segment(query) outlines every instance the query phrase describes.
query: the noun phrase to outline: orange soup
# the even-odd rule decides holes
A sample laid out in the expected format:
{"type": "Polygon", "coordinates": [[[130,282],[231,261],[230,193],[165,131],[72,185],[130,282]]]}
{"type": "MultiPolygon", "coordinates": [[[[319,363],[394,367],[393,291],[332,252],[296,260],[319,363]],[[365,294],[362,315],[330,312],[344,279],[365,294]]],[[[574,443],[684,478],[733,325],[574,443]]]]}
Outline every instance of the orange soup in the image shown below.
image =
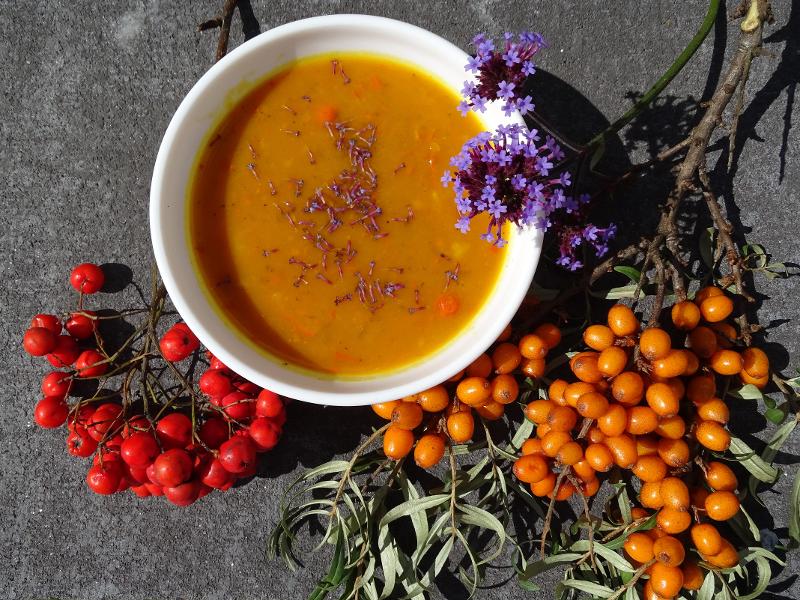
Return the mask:
{"type": "Polygon", "coordinates": [[[290,64],[261,83],[229,111],[199,153],[188,199],[190,241],[196,267],[208,295],[229,324],[266,354],[286,364],[317,373],[356,377],[403,368],[440,349],[470,323],[494,287],[506,253],[478,238],[489,222],[473,218],[473,232],[463,235],[453,226],[458,216],[450,189],[443,189],[440,178],[464,142],[485,128],[474,114],[464,118],[456,111],[457,96],[425,73],[387,58],[362,54],[310,57],[290,64]]]}

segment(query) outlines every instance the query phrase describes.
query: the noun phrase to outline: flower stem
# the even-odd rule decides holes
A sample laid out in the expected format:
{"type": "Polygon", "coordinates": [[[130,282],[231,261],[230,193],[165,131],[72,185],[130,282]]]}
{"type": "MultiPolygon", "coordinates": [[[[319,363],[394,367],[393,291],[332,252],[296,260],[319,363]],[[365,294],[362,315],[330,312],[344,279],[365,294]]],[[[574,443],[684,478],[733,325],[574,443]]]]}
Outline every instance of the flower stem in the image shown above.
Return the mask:
{"type": "Polygon", "coordinates": [[[720,0],[710,0],[709,6],[703,22],[694,36],[668,69],[638,101],[626,112],[602,132],[593,138],[587,145],[591,149],[599,147],[604,143],[605,139],[619,131],[646,108],[667,86],[689,61],[710,32],[716,19],[719,7],[720,0]]]}

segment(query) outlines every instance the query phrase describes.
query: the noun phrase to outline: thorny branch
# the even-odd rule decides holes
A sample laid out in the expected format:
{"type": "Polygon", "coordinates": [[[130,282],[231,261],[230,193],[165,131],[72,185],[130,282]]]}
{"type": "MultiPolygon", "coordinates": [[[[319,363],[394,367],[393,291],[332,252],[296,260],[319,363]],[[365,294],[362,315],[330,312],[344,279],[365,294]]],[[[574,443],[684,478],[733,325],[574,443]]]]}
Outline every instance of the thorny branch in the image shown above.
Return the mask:
{"type": "MultiPolygon", "coordinates": [[[[616,265],[635,256],[641,256],[641,278],[634,297],[638,299],[643,284],[650,281],[656,284],[656,299],[647,324],[657,326],[667,287],[670,281],[678,300],[684,300],[686,296],[685,277],[681,271],[686,266],[686,253],[681,249],[678,219],[681,206],[685,199],[694,195],[703,196],[717,232],[717,253],[724,258],[730,270],[727,284],[735,283],[736,291],[750,303],[754,300],[746,290],[743,279],[742,261],[739,250],[731,236],[733,228],[723,214],[706,169],[706,153],[713,134],[723,123],[723,114],[738,88],[739,94],[728,129],[734,132],[743,106],[743,96],[750,70],[751,60],[761,54],[763,25],[772,21],[771,8],[766,0],[750,0],[740,12],[745,17],[741,24],[738,45],[720,84],[707,104],[703,116],[686,139],[658,156],[656,161],[672,157],[677,153],[686,151],[677,169],[674,186],[668,197],[654,236],[648,240],[641,240],[621,250],[595,268],[589,282],[594,283],[616,265]]],[[[749,344],[754,330],[744,313],[738,320],[743,341],[749,344]]]]}
{"type": "Polygon", "coordinates": [[[237,6],[239,0],[225,0],[221,14],[198,25],[197,29],[201,32],[211,29],[219,28],[220,30],[215,58],[215,62],[226,56],[233,13],[237,6]]]}

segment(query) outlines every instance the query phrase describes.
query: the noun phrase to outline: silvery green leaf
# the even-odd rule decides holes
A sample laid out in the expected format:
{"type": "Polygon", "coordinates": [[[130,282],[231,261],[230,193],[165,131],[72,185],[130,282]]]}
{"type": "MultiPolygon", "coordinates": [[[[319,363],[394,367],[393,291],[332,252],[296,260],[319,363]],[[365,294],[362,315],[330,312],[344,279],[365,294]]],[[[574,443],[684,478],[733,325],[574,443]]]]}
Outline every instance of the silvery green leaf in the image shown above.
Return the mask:
{"type": "MultiPolygon", "coordinates": [[[[593,549],[595,554],[602,557],[607,563],[612,565],[620,571],[634,573],[636,569],[622,556],[600,543],[595,541],[593,549]]],[[[570,546],[569,550],[584,553],[588,551],[590,542],[586,539],[577,541],[570,546]]]]}
{"type": "Polygon", "coordinates": [[[549,556],[529,564],[519,578],[528,580],[544,572],[557,567],[565,563],[570,563],[575,561],[581,557],[582,553],[572,552],[565,552],[565,553],[549,556]]]}
{"type": "Polygon", "coordinates": [[[713,571],[708,571],[704,579],[703,583],[698,591],[696,600],[712,600],[714,595],[715,585],[715,579],[713,571]]]}
{"type": "Polygon", "coordinates": [[[634,284],[638,284],[641,277],[641,272],[637,269],[633,267],[625,265],[619,265],[614,267],[614,271],[624,275],[630,279],[634,284]]]}
{"type": "Polygon", "coordinates": [[[777,480],[779,473],[777,469],[767,463],[759,456],[745,443],[740,438],[732,436],[729,451],[734,454],[737,461],[755,477],[759,480],[766,483],[772,483],[777,480]]]}
{"type": "Polygon", "coordinates": [[[593,598],[607,598],[614,594],[615,590],[603,585],[589,581],[576,579],[567,579],[561,582],[563,585],[592,595],[593,598]]]}
{"type": "Polygon", "coordinates": [[[789,506],[789,536],[794,541],[794,545],[800,545],[800,470],[795,477],[792,489],[789,506]]]}
{"type": "Polygon", "coordinates": [[[519,450],[524,442],[528,439],[533,431],[533,423],[527,419],[524,419],[515,434],[511,442],[514,449],[519,450]]]}
{"type": "Polygon", "coordinates": [[[762,557],[756,557],[753,562],[755,563],[757,575],[757,581],[755,586],[749,594],[743,595],[739,595],[737,600],[754,600],[760,597],[769,584],[771,577],[771,568],[767,559],[762,557]]]}
{"type": "Polygon", "coordinates": [[[728,390],[727,395],[728,396],[738,399],[747,400],[759,400],[763,398],[763,394],[759,388],[752,384],[747,384],[736,390],[728,390]]]}
{"type": "Polygon", "coordinates": [[[436,494],[425,498],[414,500],[405,501],[387,512],[380,521],[378,527],[381,529],[390,523],[400,518],[411,515],[415,512],[424,511],[449,501],[450,497],[448,494],[436,494]]]}

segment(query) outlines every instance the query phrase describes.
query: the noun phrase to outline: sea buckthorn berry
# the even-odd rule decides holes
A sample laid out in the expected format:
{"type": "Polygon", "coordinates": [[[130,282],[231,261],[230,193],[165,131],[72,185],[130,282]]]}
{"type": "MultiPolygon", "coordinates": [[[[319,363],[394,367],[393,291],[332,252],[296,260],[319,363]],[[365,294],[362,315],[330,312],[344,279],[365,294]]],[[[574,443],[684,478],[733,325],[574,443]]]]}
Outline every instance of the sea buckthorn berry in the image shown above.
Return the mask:
{"type": "Polygon", "coordinates": [[[687,396],[693,403],[697,404],[703,401],[708,400],[714,397],[716,393],[716,384],[714,374],[703,374],[692,377],[689,381],[687,388],[687,396]]]}
{"type": "Polygon", "coordinates": [[[543,359],[546,355],[549,349],[547,343],[539,336],[535,334],[527,334],[521,338],[518,346],[518,350],[524,358],[535,359],[543,359]]]}
{"type": "Polygon", "coordinates": [[[598,367],[598,354],[593,352],[582,352],[571,359],[570,366],[576,377],[582,381],[589,383],[598,383],[603,377],[598,367]]]}
{"type": "Polygon", "coordinates": [[[657,523],[659,528],[666,533],[674,535],[681,533],[687,529],[691,524],[692,518],[688,511],[668,507],[664,507],[659,512],[657,516],[657,523]]]}
{"type": "Polygon", "coordinates": [[[534,334],[538,335],[545,343],[548,349],[556,348],[561,341],[562,335],[560,329],[555,325],[551,323],[543,323],[534,330],[534,334]]]}
{"type": "Polygon", "coordinates": [[[401,402],[393,410],[391,419],[393,426],[400,429],[411,430],[420,425],[423,419],[423,413],[422,409],[419,405],[411,403],[401,402]]]}
{"type": "Polygon", "coordinates": [[[639,403],[644,394],[644,382],[642,378],[638,373],[631,371],[625,371],[613,379],[611,389],[611,393],[614,399],[627,406],[633,406],[639,403]]]}
{"type": "Polygon", "coordinates": [[[600,443],[605,440],[606,436],[602,431],[597,425],[592,425],[589,429],[587,433],[586,439],[591,443],[600,443]]]}
{"type": "Polygon", "coordinates": [[[425,412],[439,412],[445,409],[450,404],[450,398],[448,393],[443,385],[438,385],[421,392],[417,395],[417,402],[425,412]]]}
{"type": "Polygon", "coordinates": [[[568,384],[564,391],[564,398],[567,405],[575,408],[581,396],[587,393],[595,392],[596,390],[595,386],[585,382],[579,381],[568,384]]]}
{"type": "Polygon", "coordinates": [[[676,415],[668,417],[661,417],[659,420],[658,426],[654,432],[661,437],[675,440],[680,439],[683,437],[686,431],[686,424],[682,417],[676,415]]]}
{"type": "Polygon", "coordinates": [[[523,456],[536,454],[543,455],[541,440],[534,438],[530,438],[523,443],[520,451],[523,456]]]}
{"type": "Polygon", "coordinates": [[[584,417],[595,419],[599,418],[608,411],[609,405],[608,401],[602,394],[595,392],[592,392],[581,395],[575,407],[579,414],[584,417]]]}
{"type": "Polygon", "coordinates": [[[596,351],[601,351],[614,345],[616,338],[613,331],[608,326],[596,324],[586,328],[583,333],[583,340],[586,345],[596,351]]]}
{"type": "Polygon", "coordinates": [[[662,481],[667,474],[667,466],[661,458],[655,455],[650,455],[646,456],[639,456],[631,471],[642,481],[652,483],[662,481]]]}
{"type": "Polygon", "coordinates": [[[483,419],[491,421],[500,419],[504,415],[505,405],[499,403],[489,399],[489,401],[480,406],[474,408],[483,419]]]}
{"type": "Polygon", "coordinates": [[[638,520],[647,518],[651,515],[647,510],[641,507],[631,507],[631,514],[633,521],[638,521],[638,520]]]}
{"type": "Polygon", "coordinates": [[[713,524],[707,523],[700,523],[692,526],[690,533],[692,541],[696,549],[703,555],[714,555],[721,552],[723,545],[722,541],[723,539],[718,530],[713,524]]]}
{"type": "Polygon", "coordinates": [[[551,410],[557,406],[549,400],[544,399],[540,399],[529,402],[524,411],[527,418],[534,423],[539,424],[547,422],[548,416],[551,410]]]}
{"type": "Polygon", "coordinates": [[[600,480],[596,477],[594,478],[583,482],[580,488],[580,492],[583,496],[588,498],[594,496],[598,492],[600,487],[600,480]]]}
{"type": "Polygon", "coordinates": [[[564,406],[566,405],[566,401],[564,397],[564,393],[568,385],[568,382],[562,379],[555,379],[550,385],[548,389],[548,396],[549,400],[559,405],[564,406]]]}
{"type": "Polygon", "coordinates": [[[710,492],[703,487],[695,486],[690,489],[690,499],[692,507],[700,509],[704,509],[705,501],[710,492]]]}
{"type": "Polygon", "coordinates": [[[371,406],[374,412],[380,417],[386,420],[390,420],[395,407],[402,402],[399,400],[392,401],[373,404],[371,406]]]}
{"type": "Polygon", "coordinates": [[[622,304],[616,304],[609,309],[607,317],[608,326],[614,333],[618,337],[622,337],[631,335],[635,333],[639,330],[639,322],[632,310],[628,307],[622,304]]]}
{"type": "Polygon", "coordinates": [[[640,532],[633,532],[626,538],[623,546],[625,551],[630,558],[640,563],[646,563],[654,558],[654,542],[647,534],[640,532]]]}
{"type": "Polygon", "coordinates": [[[740,506],[740,502],[733,492],[727,491],[717,491],[708,495],[705,501],[705,507],[708,517],[717,521],[725,521],[731,518],[739,512],[740,506]]]}
{"type": "Polygon", "coordinates": [[[734,350],[724,349],[719,349],[710,357],[710,365],[714,371],[722,375],[734,375],[739,373],[742,369],[742,358],[740,354],[734,350]]]}
{"type": "Polygon", "coordinates": [[[556,460],[561,464],[570,466],[582,460],[584,456],[583,449],[580,444],[574,441],[570,441],[563,445],[559,450],[556,456],[556,460]]]}
{"type": "Polygon", "coordinates": [[[512,375],[506,374],[502,374],[496,376],[491,383],[491,394],[494,401],[501,404],[509,404],[517,399],[519,391],[519,387],[517,381],[512,375]]]}
{"type": "Polygon", "coordinates": [[[689,508],[690,502],[690,497],[687,485],[680,479],[676,477],[666,477],[661,483],[660,492],[665,507],[685,510],[689,508]]]}
{"type": "Polygon", "coordinates": [[[492,360],[489,355],[484,353],[479,356],[466,368],[466,376],[473,377],[488,378],[492,372],[493,366],[492,360]]]}
{"type": "Polygon", "coordinates": [[[683,544],[677,538],[668,535],[656,540],[653,545],[653,552],[656,559],[662,563],[671,566],[680,566],[683,562],[685,558],[685,550],[683,544]]]}
{"type": "Polygon", "coordinates": [[[689,559],[684,561],[681,567],[683,575],[683,589],[691,591],[700,589],[704,580],[705,576],[703,571],[694,560],[689,559]]]}
{"type": "Polygon", "coordinates": [[[730,411],[726,403],[722,400],[718,398],[713,398],[697,404],[697,414],[702,420],[714,421],[724,425],[730,420],[730,411]]]}
{"type": "Polygon", "coordinates": [[[572,465],[572,469],[579,479],[586,482],[596,479],[596,471],[585,458],[572,465]]]}
{"type": "Polygon", "coordinates": [[[621,373],[626,367],[628,360],[628,354],[620,347],[616,346],[612,346],[600,352],[597,358],[597,367],[599,371],[604,377],[611,378],[615,377],[621,373]]]}
{"type": "Polygon", "coordinates": [[[749,347],[742,352],[743,370],[753,378],[761,378],[769,375],[769,359],[765,352],[759,348],[749,347]]]}
{"type": "Polygon", "coordinates": [[[542,449],[544,454],[549,457],[554,458],[558,453],[562,446],[572,441],[572,438],[570,434],[565,432],[549,431],[542,439],[542,449]]]}
{"type": "Polygon", "coordinates": [[[712,565],[718,568],[731,568],[735,566],[739,563],[739,557],[735,548],[731,542],[723,538],[722,543],[722,549],[718,554],[704,557],[705,560],[712,565]]]}
{"type": "Polygon", "coordinates": [[[473,376],[463,379],[458,385],[456,389],[456,395],[461,401],[470,406],[479,406],[488,400],[491,394],[491,385],[487,379],[473,376]]]}
{"type": "Polygon", "coordinates": [[[550,426],[545,423],[541,424],[538,424],[536,428],[536,434],[539,439],[543,439],[550,431],[550,426]]]}
{"type": "Polygon", "coordinates": [[[630,436],[626,434],[622,434],[621,436],[609,437],[603,442],[611,452],[614,458],[615,464],[621,468],[626,469],[632,468],[635,464],[638,458],[635,440],[630,436]]]}
{"type": "Polygon", "coordinates": [[[634,406],[627,409],[627,414],[626,431],[631,434],[636,435],[641,435],[654,432],[658,425],[658,414],[652,408],[645,406],[634,406]]]}
{"type": "Polygon", "coordinates": [[[688,339],[688,344],[692,351],[700,358],[707,359],[711,357],[718,349],[718,339],[716,334],[711,328],[704,326],[699,326],[690,332],[688,339]]]}
{"type": "Polygon", "coordinates": [[[465,370],[461,369],[463,370],[459,371],[454,375],[448,379],[447,378],[447,382],[456,382],[460,381],[463,377],[465,373],[465,370]]]}
{"type": "Polygon", "coordinates": [[[495,373],[500,374],[505,374],[510,373],[518,367],[522,359],[520,352],[517,346],[507,342],[497,345],[492,354],[492,360],[495,373]]]}
{"type": "Polygon", "coordinates": [[[505,327],[498,337],[496,341],[501,342],[507,341],[511,337],[512,333],[512,327],[510,323],[505,326],[505,327]]]}
{"type": "Polygon", "coordinates": [[[654,509],[658,509],[662,508],[664,504],[660,492],[660,481],[656,482],[644,482],[639,493],[639,500],[643,507],[654,509]]]}
{"type": "Polygon", "coordinates": [[[550,427],[552,431],[558,431],[567,432],[572,430],[577,423],[578,416],[572,408],[565,406],[555,406],[549,411],[547,418],[547,423],[550,427]]]}
{"type": "Polygon", "coordinates": [[[435,465],[442,459],[445,449],[445,441],[442,435],[430,433],[424,435],[418,440],[414,450],[414,459],[416,464],[421,468],[427,469],[435,465]]]}
{"type": "Polygon", "coordinates": [[[653,383],[647,388],[646,395],[646,400],[651,409],[660,416],[666,417],[674,415],[678,413],[680,406],[680,400],[671,386],[665,383],[653,383]]]}
{"type": "Polygon", "coordinates": [[[750,375],[743,369],[739,374],[742,383],[755,385],[757,388],[762,389],[769,383],[769,375],[762,377],[753,377],[750,375]]]}
{"type": "Polygon", "coordinates": [[[694,302],[686,301],[675,303],[671,310],[671,315],[672,321],[676,328],[685,331],[693,330],[699,323],[701,316],[700,310],[694,302]]]}
{"type": "Polygon", "coordinates": [[[675,378],[669,378],[662,381],[653,381],[656,383],[663,383],[669,386],[673,392],[674,396],[680,400],[684,398],[686,390],[686,387],[682,379],[677,377],[675,378]]]}
{"type": "Polygon", "coordinates": [[[526,376],[534,379],[538,379],[544,375],[546,368],[545,360],[540,358],[527,358],[522,360],[520,369],[526,376]]]}
{"type": "Polygon", "coordinates": [[[730,434],[718,423],[714,421],[700,421],[695,430],[695,437],[700,444],[706,448],[718,452],[723,452],[729,447],[731,439],[730,434]]]}
{"type": "Polygon", "coordinates": [[[687,464],[690,457],[690,453],[688,445],[683,439],[679,439],[675,440],[667,438],[661,438],[658,443],[658,455],[671,467],[676,468],[681,467],[687,464]]]}
{"type": "Polygon", "coordinates": [[[724,295],[705,298],[699,306],[702,316],[707,322],[714,323],[722,321],[732,314],[734,307],[733,301],[728,297],[724,295]]]}
{"type": "Polygon", "coordinates": [[[555,501],[565,501],[568,499],[577,491],[574,485],[570,481],[563,480],[558,490],[555,490],[548,495],[553,498],[553,493],[555,493],[555,501]]]}
{"type": "Polygon", "coordinates": [[[695,375],[699,371],[700,367],[700,362],[698,357],[695,353],[690,350],[682,349],[681,351],[685,356],[687,360],[687,366],[684,375],[689,376],[695,375]]]}
{"type": "Polygon", "coordinates": [[[637,451],[638,457],[646,456],[657,455],[658,451],[658,437],[653,435],[640,435],[636,437],[637,451]]]}
{"type": "Polygon", "coordinates": [[[654,592],[664,598],[673,598],[679,594],[683,584],[683,574],[680,568],[674,566],[670,566],[660,562],[656,562],[653,566],[650,572],[650,578],[649,582],[654,592]]]}
{"type": "Polygon", "coordinates": [[[542,480],[549,472],[549,467],[547,462],[541,454],[522,455],[516,460],[513,466],[513,473],[519,480],[528,483],[535,483],[542,480]]]}
{"type": "Polygon", "coordinates": [[[661,328],[651,327],[644,330],[641,334],[639,340],[640,353],[649,361],[657,360],[666,357],[671,349],[671,339],[668,333],[661,328]]]}
{"type": "Polygon", "coordinates": [[[535,483],[530,484],[530,487],[532,494],[538,497],[544,497],[550,495],[554,489],[557,477],[554,472],[548,472],[543,479],[535,483]]]}
{"type": "Polygon", "coordinates": [[[730,348],[734,345],[734,341],[738,338],[738,333],[735,327],[729,323],[726,322],[712,323],[709,327],[714,331],[717,338],[718,348],[730,348]]]}
{"type": "Polygon", "coordinates": [[[732,469],[722,462],[713,461],[706,464],[705,479],[707,484],[715,491],[736,491],[738,484],[737,478],[732,469]]]}
{"type": "Polygon", "coordinates": [[[621,435],[625,431],[628,420],[627,414],[625,408],[619,404],[615,403],[610,405],[608,409],[602,416],[597,419],[597,425],[605,436],[613,437],[621,435]]]}
{"type": "Polygon", "coordinates": [[[698,307],[708,298],[713,297],[723,296],[724,292],[720,289],[714,286],[708,286],[701,289],[697,292],[695,296],[694,301],[698,307]]]}
{"type": "Polygon", "coordinates": [[[472,438],[474,431],[474,418],[469,407],[464,407],[467,409],[458,412],[454,412],[448,415],[446,421],[447,432],[452,440],[457,443],[463,443],[468,442],[472,438]]]}
{"type": "Polygon", "coordinates": [[[585,450],[585,459],[594,470],[600,472],[605,472],[611,469],[614,464],[614,457],[610,450],[603,444],[599,443],[590,443],[585,450]]]}
{"type": "Polygon", "coordinates": [[[658,376],[664,378],[671,378],[680,376],[684,374],[688,365],[688,360],[681,350],[672,349],[663,357],[652,362],[653,373],[658,376]]]}
{"type": "Polygon", "coordinates": [[[384,433],[383,446],[384,452],[387,457],[394,460],[398,460],[406,456],[411,450],[414,444],[414,435],[412,431],[391,425],[384,433]]]}

